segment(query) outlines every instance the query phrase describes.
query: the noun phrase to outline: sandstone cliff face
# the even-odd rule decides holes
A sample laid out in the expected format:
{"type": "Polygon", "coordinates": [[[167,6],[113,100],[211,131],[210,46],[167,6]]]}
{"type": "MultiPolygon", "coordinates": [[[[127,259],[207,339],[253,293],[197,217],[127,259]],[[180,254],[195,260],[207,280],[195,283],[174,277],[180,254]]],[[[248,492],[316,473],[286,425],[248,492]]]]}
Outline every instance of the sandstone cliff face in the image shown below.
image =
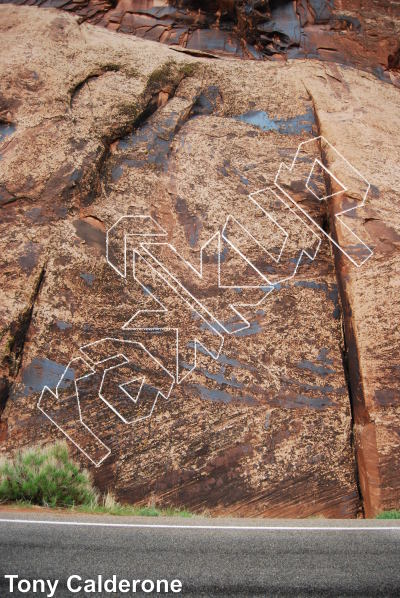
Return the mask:
{"type": "MultiPolygon", "coordinates": [[[[398,286],[400,225],[397,213],[399,90],[368,73],[316,61],[262,62],[195,58],[161,45],[87,25],[65,12],[7,5],[0,7],[0,188],[2,252],[1,287],[1,450],[5,453],[34,442],[48,442],[64,435],[36,406],[44,385],[54,390],[70,360],[76,358],[60,386],[58,401],[48,392],[41,405],[90,459],[71,443],[71,450],[94,474],[99,487],[112,489],[121,500],[184,506],[193,510],[236,515],[353,517],[399,506],[399,383],[398,286]],[[265,215],[249,201],[249,194],[273,185],[280,162],[291,164],[299,144],[322,134],[373,184],[365,206],[350,213],[345,222],[375,253],[359,269],[325,239],[316,253],[315,237],[325,238],[318,227],[331,233],[340,246],[348,246],[347,231],[334,215],[361,200],[358,186],[323,203],[304,186],[304,174],[317,158],[337,177],[315,177],[320,196],[331,194],[342,175],[336,152],[317,143],[309,145],[298,172],[288,174],[273,202],[265,192],[258,199],[281,226],[268,236],[265,215]],[[160,226],[168,245],[140,251],[132,271],[132,248],[139,248],[135,236],[130,239],[126,277],[121,276],[106,262],[106,232],[122,217],[148,217],[142,225],[153,241],[160,226]],[[231,219],[228,234],[239,243],[247,260],[214,238],[203,251],[204,275],[200,280],[176,253],[198,268],[201,248],[223,227],[230,215],[248,226],[252,239],[231,219]],[[273,283],[284,278],[273,259],[286,234],[288,279],[271,289],[260,291],[259,269],[266,265],[273,283]],[[250,326],[234,334],[210,326],[209,313],[233,328],[239,320],[229,306],[236,302],[261,304],[245,310],[250,326]],[[122,382],[134,385],[144,373],[150,382],[136,406],[114,391],[122,382]],[[178,354],[175,383],[168,400],[159,396],[151,417],[137,421],[154,402],[154,387],[168,391],[178,354]],[[123,352],[130,361],[108,375],[101,400],[98,395],[107,358],[110,369],[123,352]],[[297,213],[283,209],[282,196],[286,192],[298,202],[297,213]],[[176,280],[183,282],[197,303],[184,301],[176,280]],[[81,415],[91,432],[80,423],[74,391],[79,386],[81,415]],[[216,278],[217,266],[231,289],[222,290],[216,278]],[[293,265],[304,248],[307,252],[292,279],[293,265]],[[270,261],[260,244],[270,242],[270,261]],[[313,217],[315,225],[304,219],[302,209],[313,217]],[[177,352],[175,329],[180,329],[180,344],[177,352]],[[154,297],[167,309],[163,314],[154,297]],[[195,352],[194,339],[203,343],[195,352]],[[141,347],[158,358],[158,364],[141,347]]],[[[124,226],[112,238],[112,262],[123,269],[124,226]]],[[[209,3],[212,10],[239,18],[242,9],[225,3],[209,3]]],[[[110,16],[119,6],[101,8],[102,25],[120,24],[110,16]]],[[[274,4],[261,3],[266,19],[274,4]]],[[[80,15],[86,4],[70,7],[80,15]]]]}

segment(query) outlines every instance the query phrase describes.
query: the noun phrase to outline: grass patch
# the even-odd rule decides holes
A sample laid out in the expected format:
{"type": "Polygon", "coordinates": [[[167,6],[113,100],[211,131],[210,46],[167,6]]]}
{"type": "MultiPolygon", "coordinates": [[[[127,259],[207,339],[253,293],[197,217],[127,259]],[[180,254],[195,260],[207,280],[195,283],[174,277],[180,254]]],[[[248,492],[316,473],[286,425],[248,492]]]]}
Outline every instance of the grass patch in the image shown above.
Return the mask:
{"type": "Polygon", "coordinates": [[[379,519],[400,519],[400,511],[398,510],[391,510],[387,511],[384,511],[377,515],[376,518],[379,519]]]}
{"type": "Polygon", "coordinates": [[[135,120],[138,116],[140,112],[140,109],[138,103],[134,102],[130,103],[132,104],[124,105],[120,105],[118,108],[118,113],[128,117],[132,120],[135,120]]]}
{"type": "Polygon", "coordinates": [[[94,487],[90,475],[68,456],[68,448],[65,442],[60,442],[46,447],[33,447],[29,449],[17,452],[13,458],[0,460],[0,503],[9,504],[21,508],[27,508],[37,506],[57,508],[66,508],[74,512],[128,516],[169,516],[192,517],[191,513],[185,509],[167,508],[159,508],[153,505],[147,506],[140,506],[120,504],[110,492],[102,497],[94,487]]]}
{"type": "Polygon", "coordinates": [[[170,83],[176,73],[177,67],[177,63],[172,59],[168,59],[165,63],[155,69],[150,75],[148,79],[148,86],[151,87],[158,86],[156,87],[161,87],[170,83]]]}
{"type": "Polygon", "coordinates": [[[140,516],[157,517],[161,516],[182,517],[191,517],[193,514],[186,510],[171,508],[158,508],[155,506],[138,506],[118,503],[110,492],[101,501],[88,505],[83,505],[79,506],[74,509],[76,512],[98,514],[103,514],[123,516],[140,516]]]}
{"type": "Polygon", "coordinates": [[[173,88],[177,86],[184,77],[193,77],[198,70],[199,66],[198,64],[186,63],[181,64],[172,59],[168,59],[167,61],[153,71],[150,75],[148,79],[145,91],[145,96],[149,95],[153,95],[163,89],[173,88]]]}
{"type": "Polygon", "coordinates": [[[180,72],[186,77],[191,77],[198,73],[200,66],[198,63],[185,63],[180,66],[180,72]]]}
{"type": "Polygon", "coordinates": [[[0,460],[0,502],[28,502],[38,505],[55,507],[62,506],[73,506],[81,504],[89,504],[98,498],[88,473],[80,468],[76,463],[69,458],[68,450],[65,443],[57,443],[46,448],[35,447],[19,452],[11,459],[0,460]]]}

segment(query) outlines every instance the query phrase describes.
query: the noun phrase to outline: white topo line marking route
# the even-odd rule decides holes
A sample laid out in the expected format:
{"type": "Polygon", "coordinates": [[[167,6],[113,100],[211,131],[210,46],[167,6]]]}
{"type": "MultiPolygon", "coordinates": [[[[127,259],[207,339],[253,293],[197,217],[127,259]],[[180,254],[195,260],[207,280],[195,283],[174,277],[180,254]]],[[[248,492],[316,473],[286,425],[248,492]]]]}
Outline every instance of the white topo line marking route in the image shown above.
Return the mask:
{"type": "Polygon", "coordinates": [[[266,526],[234,526],[224,525],[160,524],[130,523],[118,523],[75,521],[30,520],[1,518],[0,523],[32,524],[35,525],[47,525],[85,527],[134,528],[142,528],[146,529],[151,528],[160,529],[211,530],[258,531],[349,531],[353,532],[366,531],[396,531],[400,533],[400,526],[347,526],[306,526],[296,525],[284,526],[280,525],[266,526]]]}
{"type": "MultiPolygon", "coordinates": [[[[106,373],[120,365],[104,369],[98,396],[125,424],[133,424],[152,415],[158,396],[168,399],[174,384],[182,384],[197,366],[197,351],[201,346],[214,361],[219,358],[224,342],[224,334],[231,335],[252,327],[250,322],[240,308],[257,309],[278,285],[295,277],[305,255],[312,262],[318,254],[322,241],[321,233],[347,257],[356,267],[361,267],[374,252],[354,233],[342,218],[365,205],[371,185],[351,163],[331,144],[321,135],[299,144],[295,155],[290,165],[281,162],[274,180],[274,189],[270,187],[256,191],[248,196],[256,211],[276,227],[283,236],[278,257],[269,249],[269,245],[259,241],[232,213],[228,215],[222,229],[217,231],[200,248],[200,267],[196,268],[178,252],[168,240],[168,232],[149,214],[130,214],[122,216],[106,231],[106,260],[118,275],[127,280],[128,274],[128,256],[132,252],[133,278],[159,307],[155,309],[138,309],[121,328],[126,331],[146,332],[150,335],[174,331],[176,335],[175,349],[176,355],[175,366],[168,370],[142,343],[136,342],[144,351],[172,380],[166,394],[159,389],[151,409],[145,416],[127,419],[102,393],[106,373]],[[353,256],[317,223],[300,204],[292,198],[285,187],[285,174],[292,177],[297,176],[298,167],[311,144],[316,142],[320,145],[320,154],[325,147],[340,160],[341,181],[319,159],[315,159],[306,178],[305,187],[319,202],[349,191],[352,198],[352,184],[362,199],[334,215],[351,237],[353,256]],[[140,314],[166,314],[168,309],[137,276],[137,267],[139,260],[146,265],[148,270],[173,294],[214,332],[220,341],[218,349],[211,351],[200,337],[194,336],[194,361],[189,371],[182,375],[179,368],[180,344],[179,329],[174,327],[148,326],[135,328],[135,318],[140,314]],[[258,289],[264,293],[260,300],[255,296],[254,301],[229,303],[229,307],[241,321],[241,327],[231,330],[219,315],[212,312],[204,302],[191,293],[186,282],[176,275],[158,258],[154,248],[168,249],[194,276],[197,282],[204,280],[203,256],[216,240],[218,245],[216,286],[220,290],[235,289],[241,292],[245,289],[258,289]],[[229,226],[233,224],[258,248],[277,264],[286,264],[282,258],[290,234],[289,230],[279,224],[277,219],[257,201],[263,192],[270,192],[298,221],[299,227],[307,229],[314,238],[313,248],[302,247],[295,257],[290,271],[273,280],[269,274],[260,270],[257,263],[249,259],[240,245],[229,234],[229,226]],[[222,261],[222,242],[239,256],[259,277],[259,284],[224,284],[221,275],[222,261]],[[321,198],[309,184],[318,166],[340,187],[339,191],[324,194],[321,198]],[[135,248],[130,247],[128,240],[136,242],[135,248]],[[306,221],[299,215],[298,210],[306,217],[306,221]],[[365,255],[356,256],[361,249],[365,255]],[[349,189],[346,183],[350,175],[349,189]]],[[[37,406],[52,423],[97,467],[110,455],[111,451],[85,422],[82,414],[77,381],[96,375],[99,366],[111,359],[111,355],[94,364],[84,349],[106,340],[115,340],[106,338],[79,348],[86,358],[74,358],[68,365],[54,392],[46,386],[42,390],[37,406]],[[78,360],[86,367],[86,374],[73,380],[71,400],[76,400],[81,430],[86,431],[100,453],[96,460],[86,450],[61,427],[42,404],[52,398],[55,404],[59,403],[63,390],[62,384],[67,378],[66,374],[78,360]]],[[[125,388],[132,380],[119,384],[119,389],[136,405],[139,401],[145,377],[135,398],[125,388]]],[[[135,342],[120,339],[126,343],[135,342]]],[[[130,360],[122,355],[128,364],[130,360]]]]}

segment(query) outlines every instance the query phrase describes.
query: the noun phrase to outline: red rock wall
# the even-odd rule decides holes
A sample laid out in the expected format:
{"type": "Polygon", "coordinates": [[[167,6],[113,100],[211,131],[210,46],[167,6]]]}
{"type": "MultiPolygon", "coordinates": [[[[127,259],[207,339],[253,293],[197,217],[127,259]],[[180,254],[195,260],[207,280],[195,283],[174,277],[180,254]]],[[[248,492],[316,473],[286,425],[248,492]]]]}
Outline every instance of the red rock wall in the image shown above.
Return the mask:
{"type": "MultiPolygon", "coordinates": [[[[218,360],[199,352],[196,371],[175,389],[170,401],[159,400],[151,418],[133,426],[125,425],[90,386],[83,389],[84,415],[99,440],[112,450],[100,468],[91,467],[100,488],[113,490],[121,500],[183,506],[196,511],[242,515],[355,517],[364,509],[368,516],[399,505],[398,452],[398,335],[393,324],[398,318],[397,277],[398,259],[396,163],[398,152],[398,90],[367,73],[316,61],[271,62],[213,60],[188,56],[157,44],[78,24],[77,19],[63,12],[1,6],[0,184],[3,300],[1,308],[1,450],[5,454],[34,442],[47,442],[64,437],[36,406],[44,384],[53,390],[70,359],[79,355],[82,345],[104,338],[138,339],[134,332],[120,329],[144,300],[143,291],[135,278],[122,279],[104,260],[106,231],[123,215],[152,214],[181,254],[196,265],[201,247],[220,229],[231,212],[253,226],[256,236],[267,230],[250,209],[249,194],[273,183],[279,163],[289,164],[299,144],[322,133],[373,182],[369,203],[350,223],[375,251],[366,268],[355,269],[336,255],[336,270],[330,244],[326,241],[314,261],[304,259],[294,279],[276,287],[264,309],[252,313],[249,332],[228,336],[218,360]]],[[[164,248],[160,257],[210,309],[225,313],[232,296],[220,294],[217,284],[202,285],[164,248]]],[[[341,238],[332,214],[341,204],[334,200],[328,210],[307,191],[302,176],[289,182],[288,191],[322,228],[341,238]]],[[[188,351],[182,356],[183,370],[194,360],[190,341],[199,333],[213,346],[217,339],[184,309],[174,312],[173,291],[162,298],[170,308],[169,323],[184,331],[188,351]]],[[[87,438],[76,417],[75,402],[60,403],[63,426],[90,451],[103,450],[99,442],[87,438]]],[[[172,359],[173,337],[141,335],[165,365],[172,359]]],[[[229,254],[225,264],[227,276],[255,275],[229,254]]],[[[335,160],[315,146],[303,163],[308,167],[319,157],[335,172],[335,160]]],[[[304,239],[285,219],[292,240],[288,247],[296,252],[304,239]]],[[[71,445],[74,455],[88,466],[88,459],[71,445]]],[[[246,238],[246,249],[254,260],[255,246],[246,238]]],[[[67,391],[78,376],[71,371],[67,391]]],[[[215,259],[209,254],[210,277],[215,259]]],[[[105,355],[116,348],[108,342],[105,355]]],[[[329,190],[329,179],[318,183],[329,190]]]]}
{"type": "Polygon", "coordinates": [[[270,58],[274,59],[304,57],[337,62],[372,70],[380,77],[397,81],[397,76],[391,72],[397,70],[399,61],[400,9],[396,2],[385,2],[341,0],[330,0],[264,1],[255,3],[246,1],[216,1],[212,2],[133,0],[45,0],[23,0],[15,3],[59,8],[78,14],[83,21],[104,26],[111,30],[134,35],[172,45],[177,45],[193,52],[205,52],[252,59],[270,58]]]}

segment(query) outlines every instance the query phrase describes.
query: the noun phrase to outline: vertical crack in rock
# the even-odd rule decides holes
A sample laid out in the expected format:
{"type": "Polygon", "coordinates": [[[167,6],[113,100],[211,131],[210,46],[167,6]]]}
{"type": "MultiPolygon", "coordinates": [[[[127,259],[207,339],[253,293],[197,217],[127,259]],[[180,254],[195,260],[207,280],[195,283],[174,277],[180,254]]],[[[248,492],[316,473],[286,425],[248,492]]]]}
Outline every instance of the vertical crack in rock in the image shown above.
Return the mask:
{"type": "MultiPolygon", "coordinates": [[[[43,265],[36,280],[28,306],[20,314],[17,320],[11,323],[9,330],[10,337],[7,344],[6,352],[3,358],[3,366],[6,370],[5,374],[0,379],[0,415],[4,410],[9,397],[12,384],[18,373],[21,365],[25,343],[31,322],[34,308],[39,295],[45,274],[45,268],[43,265]]],[[[1,435],[1,425],[0,427],[0,437],[1,435]]]]}
{"type": "Polygon", "coordinates": [[[9,381],[7,377],[4,376],[0,378],[0,417],[2,412],[3,412],[9,397],[10,386],[9,381]]]}
{"type": "Polygon", "coordinates": [[[341,317],[341,324],[343,344],[341,348],[344,374],[347,386],[351,411],[351,445],[355,455],[355,476],[362,514],[365,519],[364,496],[363,489],[360,480],[359,456],[357,448],[355,429],[356,423],[356,401],[354,379],[360,379],[359,360],[357,346],[351,323],[351,310],[342,276],[341,277],[340,257],[336,248],[334,250],[335,271],[339,290],[339,302],[341,317]]]}
{"type": "MultiPolygon", "coordinates": [[[[336,277],[339,290],[339,303],[342,334],[342,345],[341,350],[344,375],[347,387],[351,412],[351,432],[350,437],[351,447],[355,457],[355,477],[362,515],[365,519],[365,498],[366,486],[360,481],[360,455],[357,447],[355,430],[360,414],[360,407],[364,402],[357,343],[352,324],[352,312],[343,277],[342,254],[336,247],[332,245],[336,277]]],[[[332,203],[326,203],[326,210],[323,216],[323,229],[337,241],[336,229],[334,222],[332,203]]],[[[313,106],[318,137],[321,133],[321,126],[315,101],[310,91],[306,89],[313,106]]],[[[324,175],[327,195],[332,194],[332,180],[326,171],[324,175]]],[[[328,169],[329,165],[327,157],[324,153],[320,143],[320,153],[321,161],[328,169]]],[[[363,419],[368,416],[366,410],[363,409],[363,419]]]]}

